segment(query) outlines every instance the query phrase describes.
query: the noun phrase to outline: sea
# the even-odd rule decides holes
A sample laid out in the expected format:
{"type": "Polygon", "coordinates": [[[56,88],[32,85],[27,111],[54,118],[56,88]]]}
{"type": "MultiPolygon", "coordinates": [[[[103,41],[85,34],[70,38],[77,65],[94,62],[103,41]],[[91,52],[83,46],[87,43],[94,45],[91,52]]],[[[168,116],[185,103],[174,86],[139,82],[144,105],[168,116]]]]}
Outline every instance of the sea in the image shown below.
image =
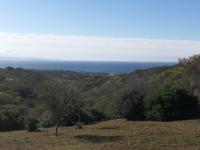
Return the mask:
{"type": "Polygon", "coordinates": [[[158,67],[171,66],[175,64],[175,62],[106,62],[86,61],[55,61],[27,60],[8,60],[2,59],[4,60],[0,60],[0,68],[12,67],[17,68],[31,69],[38,70],[60,70],[71,71],[82,72],[101,73],[129,73],[139,69],[145,69],[154,67],[158,67]]]}

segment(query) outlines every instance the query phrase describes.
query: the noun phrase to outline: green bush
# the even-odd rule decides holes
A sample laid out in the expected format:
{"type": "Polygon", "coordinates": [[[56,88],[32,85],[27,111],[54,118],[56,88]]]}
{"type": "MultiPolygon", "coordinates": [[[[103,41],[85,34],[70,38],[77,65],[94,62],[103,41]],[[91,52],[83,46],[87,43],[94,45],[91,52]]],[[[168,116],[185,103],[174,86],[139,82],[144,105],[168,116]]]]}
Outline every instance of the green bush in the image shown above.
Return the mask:
{"type": "Polygon", "coordinates": [[[120,99],[119,109],[122,116],[129,120],[144,120],[144,104],[143,99],[144,99],[142,95],[138,92],[134,90],[130,90],[132,91],[126,91],[122,96],[121,101],[120,99]]]}
{"type": "Polygon", "coordinates": [[[42,115],[40,119],[39,120],[40,125],[43,127],[52,127],[54,124],[53,120],[53,116],[51,112],[47,111],[45,111],[42,115]]]}
{"type": "Polygon", "coordinates": [[[0,92],[0,106],[8,104],[17,104],[18,102],[17,98],[16,98],[11,95],[4,92],[0,92]]]}
{"type": "Polygon", "coordinates": [[[32,118],[28,118],[27,121],[27,131],[29,132],[33,132],[38,131],[37,127],[37,123],[38,121],[37,120],[32,118]]]}
{"type": "Polygon", "coordinates": [[[16,130],[23,129],[24,127],[23,111],[20,105],[20,99],[19,97],[15,97],[5,92],[0,92],[0,131],[5,131],[16,130]]]}
{"type": "Polygon", "coordinates": [[[181,119],[186,119],[195,115],[195,107],[197,107],[198,103],[198,99],[191,94],[186,90],[178,86],[164,86],[149,95],[145,98],[145,113],[146,119],[151,120],[163,121],[167,121],[181,119]]]}
{"type": "Polygon", "coordinates": [[[22,116],[22,111],[20,107],[15,105],[5,105],[0,107],[0,131],[5,131],[16,130],[23,129],[24,127],[24,120],[22,116]]]}
{"type": "Polygon", "coordinates": [[[101,121],[107,118],[104,113],[99,111],[96,109],[92,109],[91,112],[91,114],[93,117],[94,118],[93,121],[101,121]]]}

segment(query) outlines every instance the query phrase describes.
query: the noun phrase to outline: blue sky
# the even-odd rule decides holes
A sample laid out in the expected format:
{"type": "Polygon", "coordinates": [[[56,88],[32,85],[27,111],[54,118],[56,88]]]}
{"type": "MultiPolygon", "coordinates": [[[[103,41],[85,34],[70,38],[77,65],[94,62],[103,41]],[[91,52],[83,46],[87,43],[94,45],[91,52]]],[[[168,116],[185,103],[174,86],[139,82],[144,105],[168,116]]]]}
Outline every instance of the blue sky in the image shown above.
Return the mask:
{"type": "Polygon", "coordinates": [[[0,0],[0,45],[0,56],[11,57],[15,56],[20,57],[37,57],[53,59],[76,60],[109,60],[113,61],[117,60],[128,61],[175,61],[180,57],[186,57],[195,53],[200,53],[200,1],[198,0],[0,0]],[[49,42],[53,38],[56,43],[49,42]],[[49,55],[45,55],[48,51],[49,55]]]}

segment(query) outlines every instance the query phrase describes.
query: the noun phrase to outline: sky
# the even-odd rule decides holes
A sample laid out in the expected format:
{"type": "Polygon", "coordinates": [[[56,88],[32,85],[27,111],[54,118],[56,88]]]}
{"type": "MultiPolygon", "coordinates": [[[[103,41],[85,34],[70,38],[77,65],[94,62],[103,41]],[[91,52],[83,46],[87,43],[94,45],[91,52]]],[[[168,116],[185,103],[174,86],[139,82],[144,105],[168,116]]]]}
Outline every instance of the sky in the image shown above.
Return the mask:
{"type": "Polygon", "coordinates": [[[177,59],[200,53],[200,1],[198,0],[0,0],[0,57],[38,58],[42,59],[63,60],[100,61],[177,61],[177,59]]]}

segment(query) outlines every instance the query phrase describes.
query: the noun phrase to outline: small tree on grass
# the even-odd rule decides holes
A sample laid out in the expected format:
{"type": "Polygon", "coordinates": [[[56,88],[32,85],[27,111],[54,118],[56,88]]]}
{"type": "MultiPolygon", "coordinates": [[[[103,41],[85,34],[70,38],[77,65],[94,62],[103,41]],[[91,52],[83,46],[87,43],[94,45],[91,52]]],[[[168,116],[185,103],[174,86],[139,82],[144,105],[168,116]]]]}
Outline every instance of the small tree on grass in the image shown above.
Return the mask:
{"type": "Polygon", "coordinates": [[[53,81],[48,83],[45,86],[43,95],[46,103],[52,113],[54,121],[55,126],[56,126],[54,135],[57,136],[58,134],[58,130],[60,125],[66,116],[76,112],[78,105],[79,107],[76,91],[74,86],[68,83],[60,81],[53,81]]]}

